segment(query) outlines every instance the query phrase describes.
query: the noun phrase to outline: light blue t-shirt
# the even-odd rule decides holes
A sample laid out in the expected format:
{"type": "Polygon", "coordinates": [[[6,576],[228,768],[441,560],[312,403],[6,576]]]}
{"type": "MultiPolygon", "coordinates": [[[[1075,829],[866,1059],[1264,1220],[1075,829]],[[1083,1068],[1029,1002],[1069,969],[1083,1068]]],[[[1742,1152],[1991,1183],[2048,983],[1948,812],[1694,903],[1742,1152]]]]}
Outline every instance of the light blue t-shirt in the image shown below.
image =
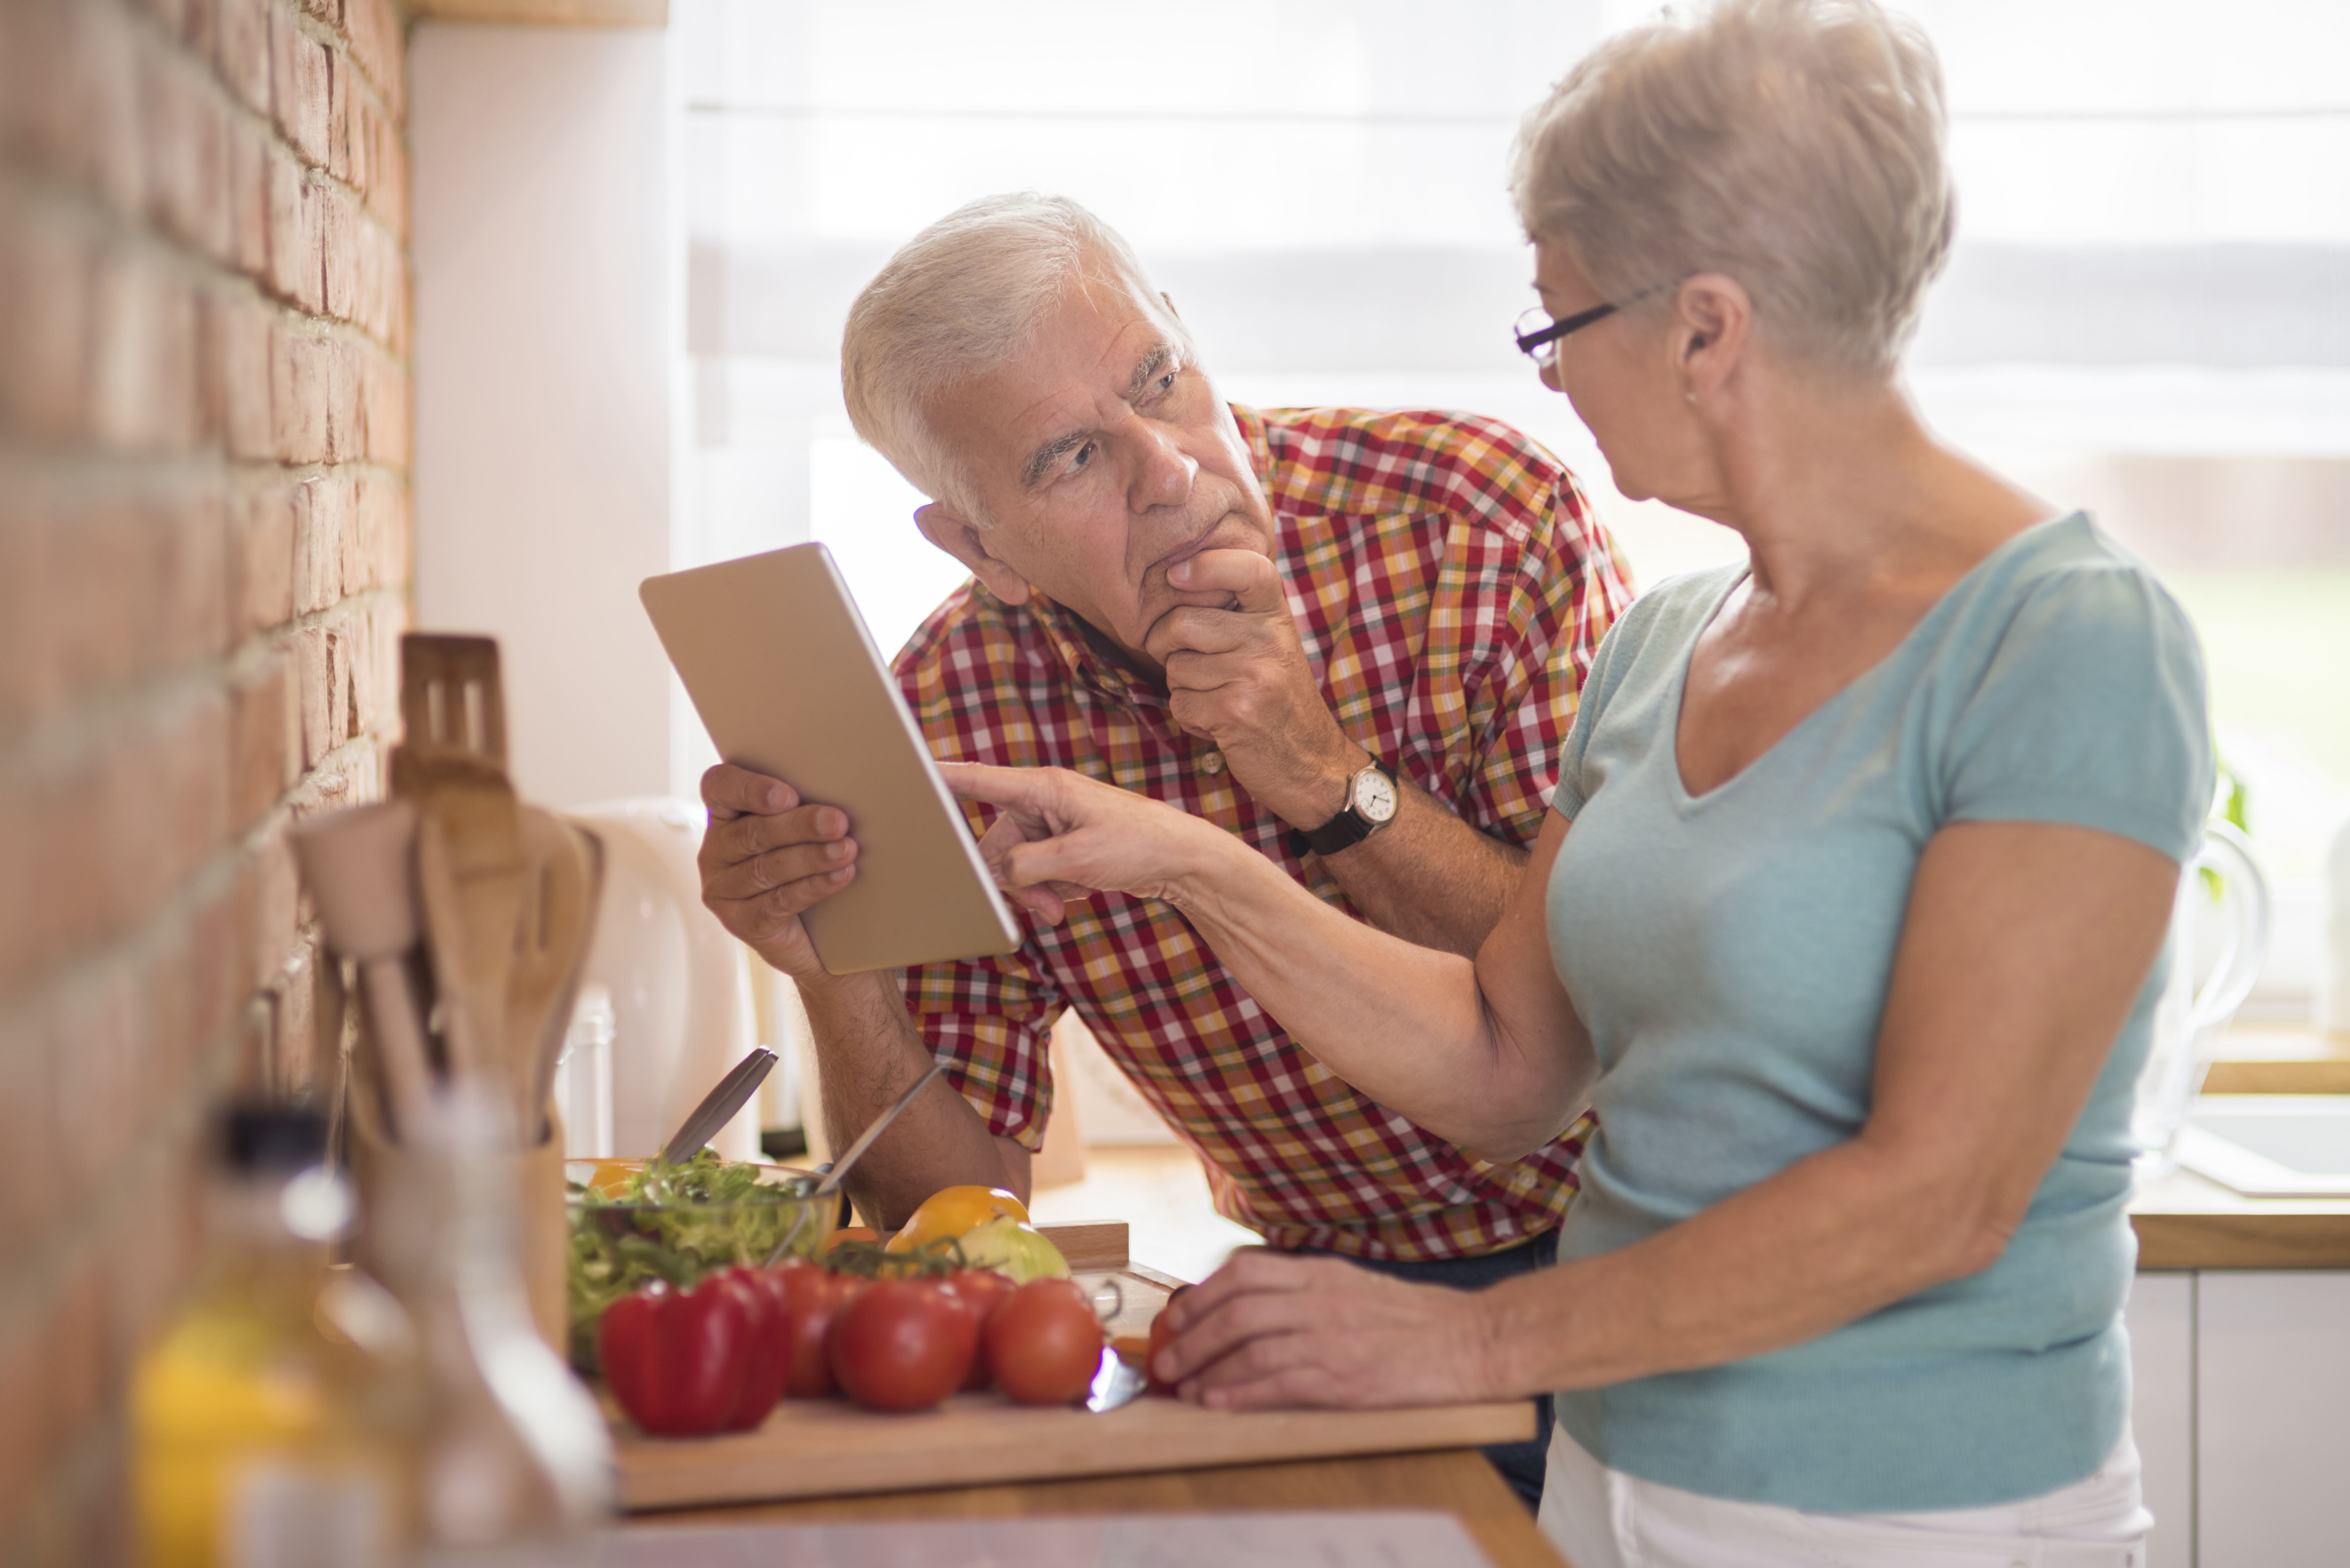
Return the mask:
{"type": "MultiPolygon", "coordinates": [[[[1694,642],[1744,573],[1731,567],[1668,582],[1634,604],[1597,653],[1564,756],[1555,807],[1573,822],[1546,894],[1554,963],[1596,1045],[1598,1132],[1580,1164],[1582,1192],[1562,1231],[1561,1259],[1589,1257],[1644,1240],[1859,1131],[1868,1112],[1879,1021],[1917,859],[1936,831],[1954,821],[2028,821],[2083,826],[2129,837],[2182,862],[2195,851],[2213,787],[2199,649],[2184,615],[2147,569],[2077,514],[2019,534],[1954,585],[1895,650],[1723,785],[1693,799],[1683,787],[1675,746],[1681,691],[1694,642]]],[[[2114,1047],[2082,1117],[1999,1262],[1982,1272],[1926,1291],[1806,1344],[1730,1365],[1558,1395],[1557,1420],[1595,1459],[1637,1476],[1715,1497],[1846,1513],[1987,1507],[2054,1490],[2091,1474],[2120,1438],[2129,1407],[2127,1345],[2119,1316],[2135,1262],[2128,1118],[2163,974],[2158,965],[2114,1047]]]]}

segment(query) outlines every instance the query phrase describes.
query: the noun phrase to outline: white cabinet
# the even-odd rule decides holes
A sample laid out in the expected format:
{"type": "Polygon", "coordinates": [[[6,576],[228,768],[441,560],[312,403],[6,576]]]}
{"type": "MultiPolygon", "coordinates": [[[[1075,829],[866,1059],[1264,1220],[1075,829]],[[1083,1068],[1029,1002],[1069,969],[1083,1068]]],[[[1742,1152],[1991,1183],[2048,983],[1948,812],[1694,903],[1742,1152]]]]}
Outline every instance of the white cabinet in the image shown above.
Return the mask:
{"type": "Polygon", "coordinates": [[[2350,1273],[2210,1272],[2197,1275],[2197,1433],[2199,1568],[2338,1568],[2350,1559],[2350,1273]]]}
{"type": "Polygon", "coordinates": [[[2185,1272],[2139,1273],[2126,1310],[2134,1379],[2133,1428],[2143,1467],[2143,1493],[2156,1523],[2148,1542],[2147,1568],[2193,1568],[2196,1557],[2195,1459],[2196,1275],[2185,1272]]]}
{"type": "Polygon", "coordinates": [[[2149,1568],[2340,1568],[2350,1562],[2350,1272],[2210,1272],[2139,1274],[2127,1310],[2136,1386],[2134,1429],[2145,1468],[2145,1495],[2157,1521],[2149,1542],[2149,1568]]]}

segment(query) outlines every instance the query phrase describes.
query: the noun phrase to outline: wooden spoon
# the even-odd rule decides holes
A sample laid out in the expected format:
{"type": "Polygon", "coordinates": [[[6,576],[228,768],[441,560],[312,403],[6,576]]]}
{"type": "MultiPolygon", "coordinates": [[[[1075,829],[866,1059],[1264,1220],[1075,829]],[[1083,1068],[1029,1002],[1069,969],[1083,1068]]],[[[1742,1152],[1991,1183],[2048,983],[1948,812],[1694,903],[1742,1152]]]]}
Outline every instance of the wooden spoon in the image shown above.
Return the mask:
{"type": "Polygon", "coordinates": [[[524,805],[519,813],[522,849],[526,867],[525,905],[506,992],[504,1030],[524,1144],[533,1147],[548,1135],[547,1100],[592,929],[600,876],[600,849],[588,835],[542,808],[524,805]]]}

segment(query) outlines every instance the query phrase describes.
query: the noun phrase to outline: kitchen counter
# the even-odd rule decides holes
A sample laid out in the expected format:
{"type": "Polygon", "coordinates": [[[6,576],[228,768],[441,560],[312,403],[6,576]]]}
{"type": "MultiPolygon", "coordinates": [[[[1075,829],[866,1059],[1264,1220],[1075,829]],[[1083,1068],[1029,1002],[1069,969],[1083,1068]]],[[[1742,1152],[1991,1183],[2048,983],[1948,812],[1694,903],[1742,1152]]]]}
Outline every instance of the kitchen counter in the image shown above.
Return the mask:
{"type": "Polygon", "coordinates": [[[2350,1094],[2350,1036],[2323,1033],[2308,1027],[2238,1025],[2226,1034],[2202,1089],[2205,1094],[2350,1094]]]}
{"type": "Polygon", "coordinates": [[[2350,1199],[2252,1199],[2189,1171],[2178,1170],[2144,1188],[2131,1206],[2131,1219],[2139,1241],[2139,1271],[2211,1270],[2350,1269],[2350,1199]]]}
{"type": "Polygon", "coordinates": [[[993,1518],[1295,1510],[1437,1510],[1458,1517],[1495,1568],[1569,1568],[1507,1486],[1474,1449],[1255,1465],[782,1502],[637,1516],[623,1528],[993,1518]]]}

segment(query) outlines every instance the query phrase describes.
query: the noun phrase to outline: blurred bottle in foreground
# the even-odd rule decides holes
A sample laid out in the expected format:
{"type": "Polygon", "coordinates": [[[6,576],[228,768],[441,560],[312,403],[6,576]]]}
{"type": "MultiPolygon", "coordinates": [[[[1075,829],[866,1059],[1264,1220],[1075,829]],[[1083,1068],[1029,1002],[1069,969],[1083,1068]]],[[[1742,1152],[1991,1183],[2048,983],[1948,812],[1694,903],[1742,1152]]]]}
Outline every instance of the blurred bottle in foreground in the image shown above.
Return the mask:
{"type": "Polygon", "coordinates": [[[386,1282],[407,1302],[413,1321],[429,1407],[419,1466],[420,1532],[431,1563],[564,1562],[567,1543],[609,1516],[614,1490],[613,1458],[604,1420],[592,1397],[535,1327],[518,1262],[514,1136],[497,1100],[459,1082],[444,1088],[409,1141],[390,1159],[369,1215],[386,1282]]]}
{"type": "Polygon", "coordinates": [[[325,1123],[314,1110],[288,1106],[242,1106],[231,1111],[205,1202],[209,1262],[188,1304],[135,1369],[131,1397],[134,1483],[142,1554],[151,1568],[376,1567],[396,1562],[411,1536],[411,1458],[418,1410],[412,1384],[397,1366],[404,1325],[398,1306],[376,1286],[330,1265],[330,1250],[351,1227],[355,1204],[349,1186],[323,1163],[325,1123]]]}

